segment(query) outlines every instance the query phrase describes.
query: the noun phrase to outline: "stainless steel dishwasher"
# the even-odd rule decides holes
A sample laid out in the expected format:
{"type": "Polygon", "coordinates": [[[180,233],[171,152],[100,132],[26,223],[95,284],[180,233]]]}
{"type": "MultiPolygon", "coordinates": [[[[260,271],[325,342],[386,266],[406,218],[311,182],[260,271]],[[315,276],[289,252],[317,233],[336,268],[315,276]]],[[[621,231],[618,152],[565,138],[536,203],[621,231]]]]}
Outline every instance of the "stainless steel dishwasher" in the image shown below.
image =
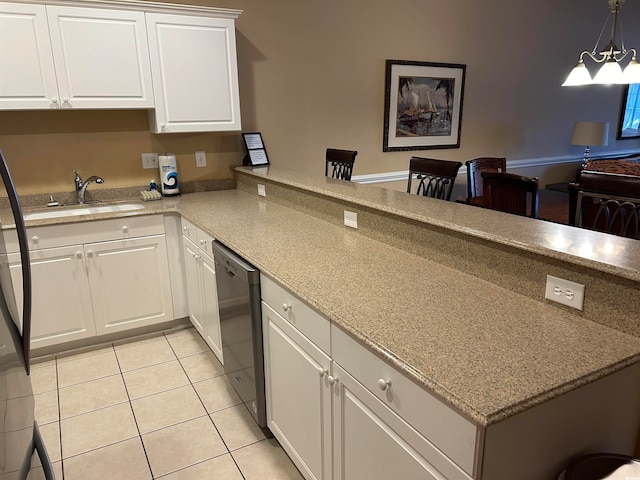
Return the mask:
{"type": "Polygon", "coordinates": [[[249,411],[260,427],[266,428],[266,418],[263,345],[260,288],[260,271],[217,240],[212,245],[215,266],[224,366],[225,374],[249,411]]]}

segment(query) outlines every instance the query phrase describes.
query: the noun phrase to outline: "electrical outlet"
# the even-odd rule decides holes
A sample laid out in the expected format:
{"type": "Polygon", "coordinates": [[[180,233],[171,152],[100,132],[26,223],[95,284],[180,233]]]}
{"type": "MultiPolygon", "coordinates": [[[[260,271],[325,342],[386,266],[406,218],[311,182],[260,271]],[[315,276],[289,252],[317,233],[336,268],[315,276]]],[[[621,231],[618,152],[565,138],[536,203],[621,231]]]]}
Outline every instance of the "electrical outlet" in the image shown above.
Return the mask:
{"type": "Polygon", "coordinates": [[[358,228],[357,221],[357,213],[345,210],[344,213],[344,225],[352,228],[356,229],[358,228]]]}
{"type": "Polygon", "coordinates": [[[266,196],[265,186],[261,184],[259,184],[257,185],[258,195],[264,197],[266,196]]]}
{"type": "Polygon", "coordinates": [[[582,311],[583,309],[585,285],[573,282],[549,275],[547,275],[545,297],[547,299],[582,311]]]}
{"type": "Polygon", "coordinates": [[[143,169],[158,168],[158,154],[156,153],[142,153],[141,156],[143,169]]]}
{"type": "Polygon", "coordinates": [[[199,167],[206,167],[207,163],[206,158],[206,153],[203,151],[196,151],[195,154],[196,166],[199,167]]]}

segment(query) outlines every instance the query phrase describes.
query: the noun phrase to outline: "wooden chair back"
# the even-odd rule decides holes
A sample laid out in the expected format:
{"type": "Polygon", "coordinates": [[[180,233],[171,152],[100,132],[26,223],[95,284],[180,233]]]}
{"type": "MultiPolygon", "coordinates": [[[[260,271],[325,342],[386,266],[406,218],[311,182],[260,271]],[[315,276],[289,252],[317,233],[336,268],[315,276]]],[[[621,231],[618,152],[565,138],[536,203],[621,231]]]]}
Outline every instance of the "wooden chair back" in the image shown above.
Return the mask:
{"type": "Polygon", "coordinates": [[[579,227],[637,239],[640,239],[640,177],[635,175],[626,175],[584,170],[581,175],[579,183],[569,183],[570,201],[570,213],[569,224],[579,227]]]}
{"type": "Polygon", "coordinates": [[[330,176],[334,178],[350,181],[352,175],[355,159],[358,152],[351,150],[344,150],[327,148],[326,153],[325,172],[325,176],[330,176]],[[332,172],[329,174],[329,169],[332,172]]]}
{"type": "Polygon", "coordinates": [[[492,209],[523,216],[528,216],[536,219],[538,215],[538,178],[522,176],[508,173],[490,172],[482,172],[483,184],[483,188],[484,206],[492,209]]]}
{"type": "Polygon", "coordinates": [[[459,169],[462,165],[462,162],[447,161],[435,159],[416,157],[410,158],[408,182],[407,187],[407,193],[412,193],[412,182],[415,175],[418,182],[415,194],[443,200],[450,200],[456,176],[459,169]]]}
{"type": "Polygon", "coordinates": [[[506,158],[502,157],[480,157],[466,162],[465,164],[467,169],[467,202],[472,203],[474,197],[483,197],[483,185],[482,172],[506,172],[506,158]]]}

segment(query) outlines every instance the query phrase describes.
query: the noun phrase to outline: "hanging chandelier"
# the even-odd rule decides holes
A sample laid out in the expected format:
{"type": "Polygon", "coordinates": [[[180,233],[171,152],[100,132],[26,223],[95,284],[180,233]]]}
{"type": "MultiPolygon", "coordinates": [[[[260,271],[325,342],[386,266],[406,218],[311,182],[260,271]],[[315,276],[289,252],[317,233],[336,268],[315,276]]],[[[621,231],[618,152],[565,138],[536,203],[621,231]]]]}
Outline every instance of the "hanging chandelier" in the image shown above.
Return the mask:
{"type": "Polygon", "coordinates": [[[616,44],[616,36],[618,29],[618,16],[620,8],[625,0],[608,0],[609,12],[595,45],[591,52],[585,50],[580,54],[577,66],[573,68],[563,86],[574,86],[594,84],[621,84],[640,83],[640,65],[636,57],[636,49],[625,49],[621,21],[619,28],[621,49],[616,44]],[[598,46],[611,17],[613,16],[609,43],[599,50],[598,46]],[[592,78],[584,62],[585,55],[598,65],[602,64],[595,76],[592,78]],[[630,59],[623,71],[621,62],[630,59]]]}

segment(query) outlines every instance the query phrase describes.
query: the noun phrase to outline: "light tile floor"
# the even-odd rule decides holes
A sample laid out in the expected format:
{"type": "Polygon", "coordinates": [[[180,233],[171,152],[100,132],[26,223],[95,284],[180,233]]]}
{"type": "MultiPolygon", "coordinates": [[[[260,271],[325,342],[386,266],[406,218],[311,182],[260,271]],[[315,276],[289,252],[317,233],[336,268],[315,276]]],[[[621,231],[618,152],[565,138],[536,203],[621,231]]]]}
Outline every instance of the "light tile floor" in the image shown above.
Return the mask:
{"type": "Polygon", "coordinates": [[[224,375],[222,366],[195,330],[190,328],[124,343],[116,343],[79,354],[63,355],[32,365],[32,382],[36,399],[36,417],[53,463],[57,480],[147,479],[184,480],[211,478],[226,480],[299,480],[303,478],[275,439],[266,437],[257,426],[224,375]]]}

